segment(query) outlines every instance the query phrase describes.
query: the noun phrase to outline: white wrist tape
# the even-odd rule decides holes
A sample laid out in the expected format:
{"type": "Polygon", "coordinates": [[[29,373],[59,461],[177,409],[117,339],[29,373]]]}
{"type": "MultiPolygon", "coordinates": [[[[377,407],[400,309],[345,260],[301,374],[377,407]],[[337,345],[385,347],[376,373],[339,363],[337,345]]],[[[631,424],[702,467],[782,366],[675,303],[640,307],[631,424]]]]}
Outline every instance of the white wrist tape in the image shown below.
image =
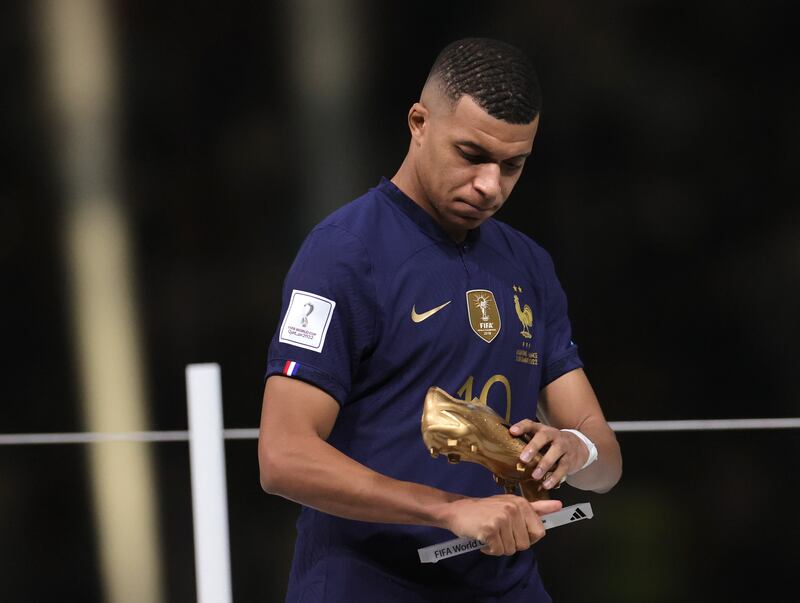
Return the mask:
{"type": "Polygon", "coordinates": [[[586,445],[589,452],[588,459],[580,469],[580,470],[584,469],[592,463],[598,458],[598,452],[595,445],[588,437],[578,430],[572,429],[562,429],[559,431],[569,432],[577,436],[586,445]]]}

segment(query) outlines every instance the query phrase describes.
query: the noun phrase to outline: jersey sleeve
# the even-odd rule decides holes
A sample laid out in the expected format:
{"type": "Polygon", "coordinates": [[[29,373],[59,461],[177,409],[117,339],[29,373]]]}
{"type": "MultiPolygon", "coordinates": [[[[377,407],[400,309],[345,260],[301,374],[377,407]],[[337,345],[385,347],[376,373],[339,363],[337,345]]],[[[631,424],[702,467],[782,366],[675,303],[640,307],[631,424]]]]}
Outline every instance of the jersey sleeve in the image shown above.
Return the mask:
{"type": "Polygon", "coordinates": [[[357,236],[337,226],[321,226],[314,230],[304,242],[284,282],[280,322],[269,348],[266,376],[281,374],[302,380],[323,389],[342,405],[346,402],[354,375],[371,346],[375,331],[377,308],[372,266],[368,251],[357,236]]]}
{"type": "Polygon", "coordinates": [[[568,314],[567,297],[556,275],[554,266],[549,254],[545,254],[542,268],[547,280],[546,295],[546,337],[541,385],[542,388],[568,372],[584,366],[578,354],[578,348],[572,339],[572,329],[568,314]]]}

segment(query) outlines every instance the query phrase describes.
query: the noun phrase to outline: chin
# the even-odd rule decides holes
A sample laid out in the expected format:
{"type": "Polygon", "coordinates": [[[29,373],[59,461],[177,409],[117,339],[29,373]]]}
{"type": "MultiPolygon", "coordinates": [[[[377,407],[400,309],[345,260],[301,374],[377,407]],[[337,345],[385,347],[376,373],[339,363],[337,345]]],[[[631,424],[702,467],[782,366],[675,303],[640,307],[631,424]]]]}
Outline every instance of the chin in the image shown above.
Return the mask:
{"type": "Polygon", "coordinates": [[[450,222],[456,225],[460,228],[464,228],[470,230],[476,228],[482,224],[486,219],[482,217],[480,218],[468,217],[460,216],[456,216],[450,222]]]}

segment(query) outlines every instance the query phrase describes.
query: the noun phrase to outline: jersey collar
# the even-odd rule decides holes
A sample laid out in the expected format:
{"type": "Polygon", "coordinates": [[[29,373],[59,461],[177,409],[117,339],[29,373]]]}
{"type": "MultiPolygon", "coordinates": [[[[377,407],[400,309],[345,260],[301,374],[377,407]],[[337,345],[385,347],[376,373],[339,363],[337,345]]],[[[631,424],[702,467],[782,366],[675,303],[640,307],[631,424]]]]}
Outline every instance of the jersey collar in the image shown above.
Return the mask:
{"type": "Polygon", "coordinates": [[[454,242],[433,217],[403,192],[389,179],[382,177],[377,188],[399,209],[418,225],[420,229],[433,239],[460,247],[474,246],[480,235],[480,226],[468,231],[464,242],[460,245],[454,242]]]}

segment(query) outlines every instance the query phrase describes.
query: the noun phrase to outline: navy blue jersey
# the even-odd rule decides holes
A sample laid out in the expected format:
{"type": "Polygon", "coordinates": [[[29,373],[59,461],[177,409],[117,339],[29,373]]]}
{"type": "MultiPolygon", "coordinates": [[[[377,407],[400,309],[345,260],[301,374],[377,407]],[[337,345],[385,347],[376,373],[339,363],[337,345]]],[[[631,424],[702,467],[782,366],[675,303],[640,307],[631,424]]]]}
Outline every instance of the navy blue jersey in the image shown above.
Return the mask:
{"type": "MultiPolygon", "coordinates": [[[[432,459],[422,440],[419,425],[427,388],[437,385],[456,397],[481,400],[511,423],[535,416],[539,390],[560,376],[582,365],[572,340],[566,300],[549,255],[531,239],[493,218],[469,233],[463,244],[456,244],[428,214],[385,178],[376,188],[330,215],[306,238],[284,283],[281,323],[269,349],[267,375],[283,374],[306,381],[328,392],[341,406],[329,443],[357,461],[387,476],[480,498],[501,493],[487,469],[472,463],[448,464],[444,458],[432,459]]],[[[509,557],[492,557],[476,552],[422,566],[416,549],[454,537],[448,531],[429,527],[368,523],[342,519],[304,507],[300,516],[288,601],[423,601],[447,595],[461,601],[502,596],[506,600],[549,601],[539,579],[532,549],[509,557]]]]}

